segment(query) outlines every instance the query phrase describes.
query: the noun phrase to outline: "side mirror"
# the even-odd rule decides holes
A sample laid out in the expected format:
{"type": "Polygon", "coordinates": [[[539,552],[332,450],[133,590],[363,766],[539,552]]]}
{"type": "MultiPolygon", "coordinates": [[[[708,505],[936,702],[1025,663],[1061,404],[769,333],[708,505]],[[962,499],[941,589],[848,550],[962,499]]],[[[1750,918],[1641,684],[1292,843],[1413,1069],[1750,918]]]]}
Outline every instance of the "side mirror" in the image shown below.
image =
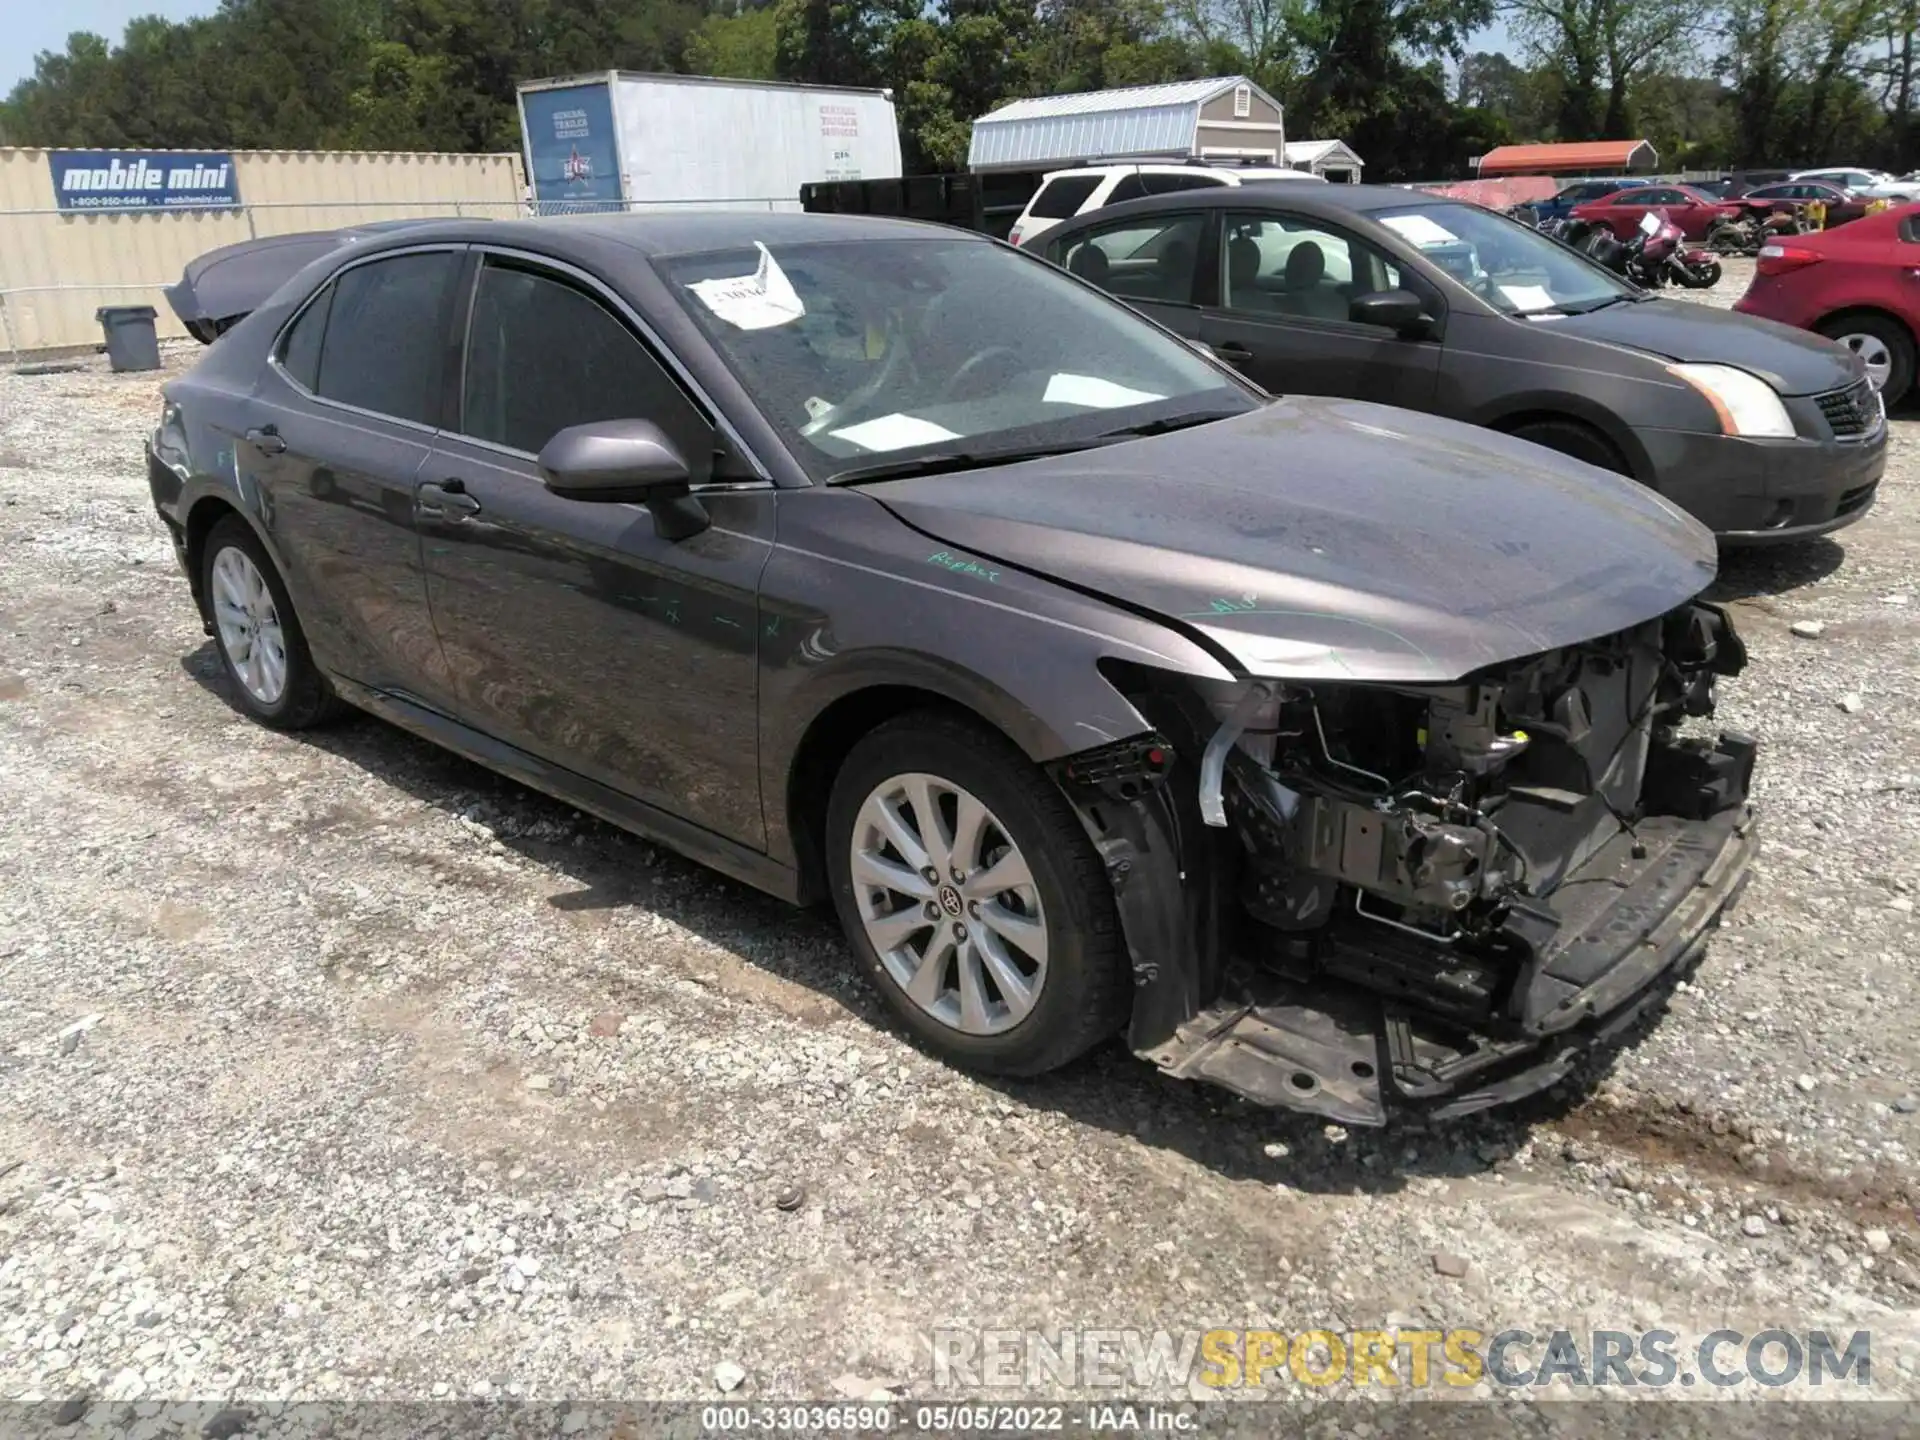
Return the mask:
{"type": "Polygon", "coordinates": [[[1352,299],[1349,306],[1349,318],[1352,322],[1391,329],[1404,338],[1418,338],[1428,333],[1433,323],[1420,297],[1403,288],[1369,293],[1352,299]]]}
{"type": "Polygon", "coordinates": [[[690,495],[692,467],[654,422],[617,419],[570,427],[553,435],[536,459],[548,490],[559,497],[582,502],[642,504],[652,512],[657,532],[665,539],[677,541],[701,533],[711,521],[701,503],[690,495]]]}

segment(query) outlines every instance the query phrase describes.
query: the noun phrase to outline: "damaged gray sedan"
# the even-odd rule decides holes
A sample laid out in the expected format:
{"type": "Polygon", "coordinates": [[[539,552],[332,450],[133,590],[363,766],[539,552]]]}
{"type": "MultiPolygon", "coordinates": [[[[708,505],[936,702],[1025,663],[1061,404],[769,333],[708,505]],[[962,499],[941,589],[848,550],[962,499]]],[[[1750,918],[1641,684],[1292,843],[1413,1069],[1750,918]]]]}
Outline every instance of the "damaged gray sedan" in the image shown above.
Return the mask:
{"type": "Polygon", "coordinates": [[[1358,402],[1271,398],[1118,303],[1027,255],[958,231],[848,216],[628,215],[557,221],[422,224],[320,257],[171,385],[149,449],[149,483],[241,709],[280,729],[320,724],[353,705],[796,903],[831,902],[865,971],[913,1035],[952,1062],[1003,1075],[1043,1074],[1116,1034],[1163,1071],[1350,1123],[1380,1123],[1397,1107],[1458,1114],[1539,1090],[1659,1001],[1741,890],[1753,855],[1752,740],[1699,728],[1745,654],[1724,612],[1698,599],[1716,565],[1709,532],[1636,484],[1486,430],[1358,402]]]}

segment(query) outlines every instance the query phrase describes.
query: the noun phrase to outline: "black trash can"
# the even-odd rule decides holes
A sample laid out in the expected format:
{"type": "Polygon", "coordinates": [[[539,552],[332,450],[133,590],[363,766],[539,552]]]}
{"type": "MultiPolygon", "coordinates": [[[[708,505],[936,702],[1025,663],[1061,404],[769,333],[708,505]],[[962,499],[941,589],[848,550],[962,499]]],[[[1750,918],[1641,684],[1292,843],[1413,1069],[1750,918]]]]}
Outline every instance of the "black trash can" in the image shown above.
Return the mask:
{"type": "Polygon", "coordinates": [[[115,372],[157,370],[160,364],[155,322],[157,311],[153,306],[111,306],[96,309],[96,319],[101,323],[111,368],[115,372]]]}

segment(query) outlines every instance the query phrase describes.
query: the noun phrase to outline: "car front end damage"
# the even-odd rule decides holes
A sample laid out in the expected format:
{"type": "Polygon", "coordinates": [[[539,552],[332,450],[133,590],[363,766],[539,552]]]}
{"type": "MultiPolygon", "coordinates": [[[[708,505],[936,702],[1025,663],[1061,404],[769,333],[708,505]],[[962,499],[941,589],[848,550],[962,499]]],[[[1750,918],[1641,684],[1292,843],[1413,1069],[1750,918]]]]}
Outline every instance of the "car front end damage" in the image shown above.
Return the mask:
{"type": "Polygon", "coordinates": [[[1155,733],[1059,761],[1055,770],[1107,864],[1135,973],[1130,1047],[1168,1073],[1349,1124],[1381,1124],[1398,1109],[1462,1115],[1546,1088],[1569,1072],[1583,1053],[1659,1004],[1745,886],[1757,841],[1748,794],[1756,743],[1738,733],[1692,734],[1713,711],[1715,679],[1741,670],[1746,653],[1724,611],[1697,600],[1618,633],[1490,667],[1443,686],[1249,679],[1229,685],[1134,669],[1112,675],[1155,733]]]}

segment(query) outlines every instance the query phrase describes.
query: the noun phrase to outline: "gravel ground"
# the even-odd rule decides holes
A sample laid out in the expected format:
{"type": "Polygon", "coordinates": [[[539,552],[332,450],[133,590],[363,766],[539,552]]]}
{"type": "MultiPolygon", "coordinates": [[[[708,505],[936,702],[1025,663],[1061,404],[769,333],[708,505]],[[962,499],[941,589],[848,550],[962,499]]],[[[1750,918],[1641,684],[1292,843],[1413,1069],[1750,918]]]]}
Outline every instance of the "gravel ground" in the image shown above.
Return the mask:
{"type": "Polygon", "coordinates": [[[304,738],[274,735],[238,717],[146,495],[138,441],[156,410],[156,379],[77,371],[0,377],[0,1242],[0,1396],[121,1400],[550,1397],[776,1397],[937,1393],[927,1337],[934,1328],[1613,1328],[1873,1330],[1874,1394],[1920,1396],[1920,1010],[1913,962],[1920,842],[1920,417],[1899,418],[1878,510],[1834,541],[1728,559],[1718,588],[1738,610],[1753,664],[1724,690],[1723,720],[1760,735],[1767,846],[1746,903],[1663,1018],[1606,1067],[1523,1113],[1351,1134],[1164,1079],[1115,1048],[1041,1083],[985,1084],[925,1059],[891,1029],[829,928],[366,718],[304,738]]]}

